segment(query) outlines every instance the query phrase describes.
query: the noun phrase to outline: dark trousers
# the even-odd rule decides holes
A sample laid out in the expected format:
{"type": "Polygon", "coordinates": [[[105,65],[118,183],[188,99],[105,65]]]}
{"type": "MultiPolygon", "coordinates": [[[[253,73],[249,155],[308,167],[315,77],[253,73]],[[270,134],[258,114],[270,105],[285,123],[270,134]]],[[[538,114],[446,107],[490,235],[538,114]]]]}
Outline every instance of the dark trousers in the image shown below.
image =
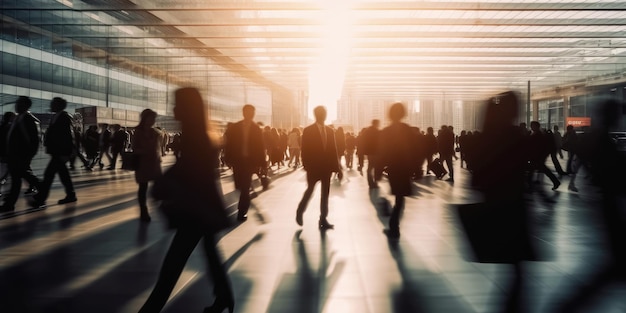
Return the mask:
{"type": "MultiPolygon", "coordinates": [[[[531,162],[531,169],[535,170],[540,173],[542,173],[549,177],[554,186],[561,182],[558,179],[547,167],[544,162],[536,161],[538,162],[531,162]]],[[[529,176],[529,180],[532,180],[532,170],[529,176]]]]}
{"type": "Polygon", "coordinates": [[[358,163],[358,169],[360,170],[362,169],[364,164],[364,160],[365,156],[363,154],[357,153],[358,163]]]}
{"type": "Polygon", "coordinates": [[[366,174],[369,187],[374,187],[378,185],[375,176],[376,176],[375,169],[377,161],[376,156],[377,155],[367,155],[368,163],[367,172],[366,174]]]}
{"type": "Polygon", "coordinates": [[[242,164],[233,165],[233,175],[235,184],[235,188],[240,191],[238,206],[238,216],[243,217],[248,211],[251,203],[250,192],[252,177],[252,175],[256,172],[255,168],[249,165],[249,162],[241,162],[242,164]]]}
{"type": "Polygon", "coordinates": [[[70,158],[67,156],[52,155],[50,160],[45,170],[44,174],[44,178],[38,193],[36,197],[40,200],[45,201],[48,197],[52,183],[56,174],[58,173],[61,182],[65,188],[65,192],[67,196],[75,196],[75,193],[72,181],[66,164],[70,158]]]}
{"type": "Polygon", "coordinates": [[[12,160],[8,160],[9,173],[11,176],[11,186],[10,193],[5,197],[4,206],[14,206],[19,196],[22,183],[22,179],[26,180],[31,187],[35,187],[39,189],[39,181],[37,177],[33,174],[30,167],[31,159],[27,158],[27,159],[12,160]]]}
{"type": "Polygon", "coordinates": [[[148,182],[139,182],[138,185],[138,191],[137,193],[138,201],[140,209],[140,213],[143,215],[148,215],[147,200],[148,182]]]}
{"type": "Polygon", "coordinates": [[[218,253],[214,236],[209,233],[204,233],[198,230],[192,229],[178,228],[163,262],[159,276],[155,286],[146,302],[138,313],[160,312],[166,303],[181,274],[188,259],[200,240],[204,237],[203,244],[204,251],[208,262],[208,269],[214,284],[214,295],[224,301],[231,301],[233,297],[231,288],[221,257],[218,253]]]}
{"type": "Polygon", "coordinates": [[[440,153],[440,156],[443,163],[444,160],[448,169],[448,174],[450,178],[454,178],[454,173],[453,164],[453,160],[452,162],[453,155],[441,155],[440,153]]]}
{"type": "Polygon", "coordinates": [[[389,223],[389,228],[392,233],[396,233],[399,234],[399,229],[400,217],[404,208],[405,204],[405,200],[404,196],[396,196],[395,199],[395,203],[390,216],[389,223]]]}
{"type": "Polygon", "coordinates": [[[88,167],[90,164],[88,160],[85,157],[80,151],[79,149],[75,148],[74,148],[70,157],[69,163],[71,168],[73,169],[75,166],[75,162],[77,157],[79,158],[81,162],[83,162],[84,167],[88,167]]]}
{"type": "Polygon", "coordinates": [[[557,151],[555,151],[550,154],[551,155],[551,159],[554,165],[556,172],[560,175],[561,175],[565,174],[557,158],[557,151]]]}
{"type": "Polygon", "coordinates": [[[110,168],[114,169],[116,166],[116,162],[122,151],[123,150],[112,149],[111,151],[112,155],[111,157],[110,168]]]}
{"type": "Polygon", "coordinates": [[[315,185],[319,180],[321,183],[321,190],[320,213],[320,221],[323,221],[327,218],[329,210],[328,204],[329,200],[330,184],[331,172],[313,173],[307,170],[307,187],[298,206],[298,212],[304,213],[314,190],[315,185]]]}

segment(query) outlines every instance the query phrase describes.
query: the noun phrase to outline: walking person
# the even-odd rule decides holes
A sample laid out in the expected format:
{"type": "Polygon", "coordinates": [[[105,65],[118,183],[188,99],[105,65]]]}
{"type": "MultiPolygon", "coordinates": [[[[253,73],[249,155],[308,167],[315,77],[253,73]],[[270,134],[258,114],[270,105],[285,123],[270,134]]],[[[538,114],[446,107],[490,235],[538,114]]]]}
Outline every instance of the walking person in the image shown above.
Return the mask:
{"type": "Polygon", "coordinates": [[[303,165],[307,173],[307,187],[298,206],[296,214],[296,221],[298,225],[303,226],[303,215],[314,190],[315,185],[318,181],[321,182],[321,192],[320,215],[318,224],[319,230],[333,229],[334,225],[329,223],[327,219],[329,211],[328,205],[330,188],[331,173],[341,171],[339,164],[334,132],[330,127],[324,125],[327,115],[326,107],[318,106],[314,108],[315,123],[305,128],[302,135],[302,144],[301,153],[303,165]]]}
{"type": "Polygon", "coordinates": [[[32,172],[30,165],[39,148],[40,140],[40,122],[29,110],[32,105],[31,99],[25,96],[19,96],[15,103],[15,111],[17,115],[10,127],[7,135],[6,158],[11,178],[11,186],[10,193],[6,196],[3,204],[0,208],[0,212],[9,212],[14,211],[22,183],[22,179],[26,180],[30,186],[38,188],[39,184],[39,180],[32,172]]]}
{"type": "Polygon", "coordinates": [[[225,141],[224,152],[226,163],[233,167],[233,176],[235,184],[235,188],[240,191],[238,206],[238,212],[237,219],[240,221],[246,221],[248,216],[248,211],[251,203],[250,190],[253,174],[258,172],[266,166],[266,157],[262,130],[254,120],[256,108],[250,104],[245,104],[242,109],[243,119],[229,127],[224,135],[225,141]]]}
{"type": "Polygon", "coordinates": [[[552,190],[556,190],[561,184],[558,179],[545,164],[547,157],[552,149],[553,138],[552,135],[546,134],[541,130],[539,121],[531,121],[530,125],[531,127],[531,134],[529,137],[530,161],[530,167],[529,180],[532,180],[532,176],[534,171],[545,174],[550,179],[553,184],[552,190]]]}
{"type": "Polygon", "coordinates": [[[298,168],[300,164],[300,151],[301,137],[300,128],[294,127],[288,136],[288,141],[290,160],[289,158],[288,166],[291,166],[292,162],[294,163],[294,168],[298,168]]]}
{"type": "Polygon", "coordinates": [[[7,136],[12,123],[13,123],[16,116],[15,112],[8,111],[3,114],[2,122],[0,124],[0,171],[3,173],[0,177],[0,185],[3,185],[9,175],[9,171],[6,154],[7,150],[7,136]]]}
{"type": "MultiPolygon", "coordinates": [[[[201,96],[195,88],[182,88],[175,91],[175,98],[174,117],[181,122],[182,133],[181,140],[181,155],[176,164],[180,171],[180,181],[174,184],[184,182],[185,193],[189,190],[188,199],[197,209],[216,210],[224,210],[224,206],[218,183],[217,165],[219,164],[219,146],[207,135],[207,127],[206,114],[201,96]],[[196,203],[204,200],[208,203],[196,203]]],[[[220,313],[227,309],[231,313],[234,309],[234,299],[233,294],[222,259],[217,248],[215,233],[222,229],[209,229],[195,224],[189,215],[174,225],[176,232],[164,260],[155,286],[139,313],[156,313],[162,310],[178,280],[189,257],[202,238],[204,253],[207,259],[209,272],[213,282],[215,298],[213,305],[205,308],[203,313],[220,313]]],[[[160,190],[157,183],[153,192],[156,196],[168,190],[160,190]]],[[[150,118],[157,113],[145,113],[150,118]]],[[[139,136],[135,141],[142,140],[139,136]]],[[[161,150],[157,150],[159,157],[161,150]]]]}
{"type": "Polygon", "coordinates": [[[111,139],[111,152],[112,156],[110,165],[106,170],[115,170],[116,164],[118,158],[125,149],[128,139],[128,134],[123,130],[119,124],[112,125],[113,131],[111,139]]]}
{"type": "Polygon", "coordinates": [[[370,189],[378,187],[375,177],[375,168],[377,165],[377,154],[379,151],[378,147],[380,138],[380,120],[376,119],[371,121],[371,126],[367,128],[363,131],[362,145],[363,149],[363,154],[367,156],[368,163],[366,177],[367,177],[368,185],[370,189]]]}
{"type": "Polygon", "coordinates": [[[109,124],[103,123],[101,126],[101,131],[99,134],[99,142],[98,140],[99,148],[99,153],[97,159],[99,163],[99,166],[101,170],[104,168],[103,157],[106,156],[109,162],[109,167],[113,159],[112,158],[110,152],[110,146],[112,133],[109,128],[109,124]]]}
{"type": "Polygon", "coordinates": [[[437,138],[438,150],[440,157],[441,161],[446,163],[447,168],[449,177],[447,181],[454,181],[454,170],[452,158],[455,156],[455,152],[454,148],[455,142],[455,138],[452,127],[450,126],[443,125],[437,138]]]}
{"type": "Polygon", "coordinates": [[[64,204],[76,202],[77,200],[72,180],[68,170],[67,165],[74,148],[74,140],[72,126],[72,117],[65,110],[67,106],[67,101],[59,97],[54,97],[50,103],[50,110],[55,113],[45,134],[44,145],[51,158],[44,172],[44,177],[43,181],[40,185],[39,192],[34,196],[31,204],[35,207],[44,206],[49,194],[52,183],[57,172],[60,180],[64,187],[66,196],[62,199],[58,200],[58,204],[64,204]]]}
{"type": "Polygon", "coordinates": [[[381,169],[386,168],[391,192],[395,197],[395,203],[392,209],[389,221],[389,227],[383,232],[391,239],[398,239],[400,236],[400,218],[405,206],[405,196],[410,196],[412,193],[412,187],[411,178],[414,170],[415,134],[411,127],[401,121],[406,115],[406,110],[402,103],[393,103],[389,110],[389,117],[392,124],[381,131],[381,138],[379,150],[379,164],[381,169]]]}
{"type": "Polygon", "coordinates": [[[135,136],[132,145],[133,151],[138,157],[138,164],[135,173],[135,179],[138,184],[138,199],[140,210],[140,220],[144,222],[150,222],[151,218],[148,211],[147,202],[147,197],[148,183],[161,176],[161,151],[160,147],[161,141],[161,133],[153,127],[156,121],[157,113],[150,109],[144,109],[140,115],[140,121],[135,130],[135,136]]]}

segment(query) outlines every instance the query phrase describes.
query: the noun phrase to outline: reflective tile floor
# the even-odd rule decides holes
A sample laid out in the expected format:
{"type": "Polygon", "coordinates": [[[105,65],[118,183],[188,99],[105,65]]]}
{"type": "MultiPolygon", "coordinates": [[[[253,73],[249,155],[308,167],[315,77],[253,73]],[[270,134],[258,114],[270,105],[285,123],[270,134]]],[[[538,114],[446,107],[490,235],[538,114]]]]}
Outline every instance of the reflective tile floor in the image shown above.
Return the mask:
{"type": "MultiPolygon", "coordinates": [[[[500,312],[507,296],[512,275],[510,265],[466,262],[467,246],[452,205],[479,201],[477,194],[468,188],[469,174],[456,163],[456,181],[452,183],[428,176],[415,183],[415,195],[407,199],[401,226],[402,238],[396,243],[388,241],[383,232],[388,218],[378,213],[381,196],[394,203],[384,180],[380,189],[370,191],[364,178],[356,170],[347,171],[342,182],[334,181],[331,188],[329,220],[336,225],[334,230],[320,232],[316,227],[319,211],[319,186],[309,205],[302,228],[295,223],[295,209],[305,188],[305,171],[282,168],[272,175],[272,187],[264,192],[256,182],[257,194],[250,212],[263,214],[265,224],[250,213],[250,219],[221,234],[219,244],[236,297],[235,312],[461,312],[500,312]]],[[[151,202],[153,221],[148,224],[139,223],[133,174],[122,170],[85,172],[79,169],[73,172],[79,202],[69,205],[50,205],[46,210],[26,212],[26,202],[21,197],[15,216],[0,216],[0,312],[137,312],[151,290],[173,234],[165,229],[165,222],[151,202]]],[[[534,240],[549,248],[544,261],[524,263],[525,312],[552,312],[554,303],[566,296],[574,287],[585,283],[608,260],[601,234],[602,226],[595,215],[598,197],[581,174],[578,194],[567,191],[567,176],[558,191],[551,191],[548,178],[538,181],[535,192],[528,195],[533,205],[534,240]]],[[[213,301],[211,282],[205,271],[205,262],[200,248],[190,259],[163,312],[199,312],[213,301]]],[[[584,308],[583,312],[626,312],[626,285],[617,281],[598,291],[597,299],[584,308]]],[[[224,171],[221,183],[232,214],[237,197],[229,172],[224,171]]],[[[48,203],[54,203],[64,195],[57,178],[48,203]]],[[[44,163],[34,166],[36,174],[42,175],[44,163]]],[[[172,165],[173,157],[167,156],[163,166],[172,165]]]]}

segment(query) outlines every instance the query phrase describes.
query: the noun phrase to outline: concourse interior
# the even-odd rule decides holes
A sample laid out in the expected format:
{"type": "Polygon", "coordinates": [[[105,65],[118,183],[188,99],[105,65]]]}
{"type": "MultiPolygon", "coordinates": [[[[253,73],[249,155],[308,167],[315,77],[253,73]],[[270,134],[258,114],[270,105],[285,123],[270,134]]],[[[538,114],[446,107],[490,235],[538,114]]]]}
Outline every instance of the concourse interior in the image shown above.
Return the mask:
{"type": "MultiPolygon", "coordinates": [[[[458,223],[454,204],[480,202],[478,194],[469,188],[469,174],[456,160],[455,183],[427,176],[415,182],[415,195],[407,199],[398,242],[389,241],[383,233],[388,219],[380,211],[381,197],[393,200],[386,182],[381,180],[379,189],[368,189],[366,179],[355,170],[347,170],[342,182],[332,181],[329,219],[336,229],[321,232],[316,228],[319,211],[319,185],[304,216],[304,227],[299,227],[294,220],[296,207],[305,188],[305,170],[283,168],[273,173],[271,187],[264,192],[258,184],[249,219],[220,234],[219,244],[235,294],[235,312],[497,312],[502,308],[513,273],[510,265],[467,262],[467,244],[458,223]],[[255,212],[264,215],[263,223],[255,212]]],[[[168,230],[154,203],[150,203],[152,223],[140,223],[135,193],[137,186],[131,173],[121,170],[88,172],[78,169],[73,174],[77,189],[78,202],[70,205],[51,205],[44,210],[27,212],[24,197],[19,199],[16,216],[2,216],[0,220],[0,312],[137,312],[151,291],[173,232],[168,230]]],[[[553,192],[549,180],[540,178],[528,197],[532,203],[534,240],[546,247],[543,261],[524,263],[527,312],[552,312],[552,305],[606,264],[607,256],[602,237],[602,226],[595,215],[599,197],[581,174],[578,183],[580,192],[574,193],[565,188],[568,177],[562,177],[563,185],[553,192]]],[[[163,312],[199,312],[213,302],[211,281],[206,272],[206,263],[200,247],[192,255],[163,312]]],[[[624,312],[626,285],[608,284],[583,312],[624,312]]],[[[222,184],[229,209],[234,214],[236,196],[229,170],[223,170],[222,184]]],[[[51,202],[63,196],[62,186],[56,181],[50,197],[51,202]]],[[[167,155],[164,168],[174,163],[173,156],[167,155]]],[[[46,164],[34,164],[35,174],[46,164]]]]}

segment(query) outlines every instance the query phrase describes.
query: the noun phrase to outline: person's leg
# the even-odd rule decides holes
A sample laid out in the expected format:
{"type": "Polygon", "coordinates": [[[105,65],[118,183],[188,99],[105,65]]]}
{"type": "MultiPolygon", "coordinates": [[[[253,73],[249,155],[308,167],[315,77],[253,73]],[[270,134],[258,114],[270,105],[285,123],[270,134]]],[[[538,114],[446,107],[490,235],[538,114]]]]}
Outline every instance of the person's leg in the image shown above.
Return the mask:
{"type": "Polygon", "coordinates": [[[560,163],[557,158],[557,154],[556,151],[550,154],[552,162],[553,162],[556,172],[560,175],[564,175],[565,173],[562,169],[560,163]]]}
{"type": "Polygon", "coordinates": [[[208,263],[208,270],[213,281],[214,289],[214,293],[216,297],[216,304],[219,304],[219,300],[224,302],[221,304],[231,304],[234,300],[231,285],[227,276],[226,270],[224,267],[222,258],[219,253],[214,235],[210,234],[204,234],[203,246],[208,263]]]}
{"type": "Polygon", "coordinates": [[[403,196],[395,196],[395,204],[392,210],[389,221],[389,235],[396,238],[400,236],[399,228],[400,218],[405,205],[405,200],[403,196]]]}
{"type": "Polygon", "coordinates": [[[370,188],[374,188],[378,185],[375,179],[375,169],[376,157],[373,155],[367,155],[368,162],[367,173],[367,178],[368,184],[370,188]]]}
{"type": "Polygon", "coordinates": [[[454,171],[452,157],[450,154],[450,156],[446,156],[445,159],[446,165],[448,168],[449,175],[450,179],[454,180],[454,171]]]}
{"type": "Polygon", "coordinates": [[[238,165],[233,168],[236,187],[240,192],[239,200],[238,205],[238,219],[242,220],[246,218],[250,205],[251,200],[250,197],[250,191],[252,176],[252,171],[248,165],[238,165]]]}
{"type": "Polygon", "coordinates": [[[44,172],[44,176],[43,180],[39,186],[37,195],[34,196],[35,200],[41,205],[47,200],[52,183],[56,174],[58,170],[57,167],[58,167],[55,161],[55,157],[51,157],[51,158],[44,172]]]}
{"type": "Polygon", "coordinates": [[[320,177],[321,185],[320,210],[320,221],[325,221],[327,218],[329,210],[329,203],[330,183],[331,173],[325,173],[320,177]]]}
{"type": "Polygon", "coordinates": [[[299,225],[302,225],[302,217],[307,208],[309,201],[314,190],[315,185],[317,180],[311,173],[307,172],[307,188],[303,194],[300,202],[299,202],[296,214],[296,220],[299,225]]]}
{"type": "Polygon", "coordinates": [[[187,230],[181,228],[176,232],[162,265],[157,282],[149,297],[138,313],[145,313],[160,312],[166,303],[190,255],[202,236],[199,232],[187,230]]]}
{"type": "Polygon", "coordinates": [[[137,193],[140,210],[140,219],[143,221],[150,221],[151,219],[150,215],[149,214],[147,204],[147,198],[148,182],[140,182],[138,187],[138,193],[137,193]]]}
{"type": "Polygon", "coordinates": [[[5,198],[2,207],[7,210],[13,210],[19,196],[22,182],[23,175],[27,168],[26,164],[24,162],[16,161],[9,161],[8,166],[9,171],[11,178],[11,187],[9,193],[5,198]]]}
{"type": "Polygon", "coordinates": [[[549,178],[553,184],[553,190],[556,190],[560,184],[560,182],[556,176],[549,170],[545,164],[546,163],[540,163],[539,166],[538,171],[545,174],[545,175],[549,177],[549,178]]]}
{"type": "Polygon", "coordinates": [[[60,180],[63,185],[65,190],[66,196],[65,201],[71,201],[76,199],[75,191],[73,185],[70,174],[66,166],[65,157],[53,157],[54,162],[56,163],[55,167],[57,168],[60,180]]]}

